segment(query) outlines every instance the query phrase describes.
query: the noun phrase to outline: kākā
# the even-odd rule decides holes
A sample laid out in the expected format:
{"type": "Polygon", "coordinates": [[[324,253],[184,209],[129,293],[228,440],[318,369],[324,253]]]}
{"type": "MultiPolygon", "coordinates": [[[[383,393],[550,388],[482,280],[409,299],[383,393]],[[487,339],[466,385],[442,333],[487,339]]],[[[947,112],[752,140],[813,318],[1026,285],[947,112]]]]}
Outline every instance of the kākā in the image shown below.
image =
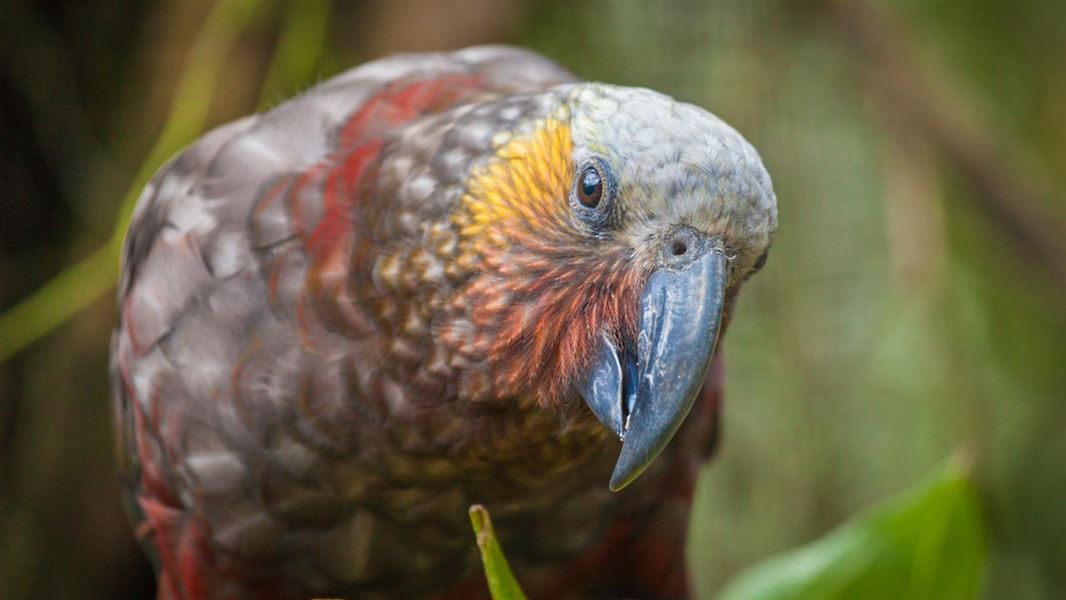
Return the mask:
{"type": "Polygon", "coordinates": [[[478,47],[447,54],[410,54],[379,60],[339,75],[270,110],[220,127],[200,138],[160,170],[140,197],[125,244],[118,296],[120,319],[112,341],[113,404],[119,468],[138,536],[158,568],[159,598],[474,597],[485,593],[466,509],[474,502],[487,505],[518,578],[532,597],[683,597],[688,595],[683,552],[694,479],[715,437],[723,370],[714,350],[742,283],[762,265],[776,227],[776,199],[758,154],[734,129],[706,111],[649,90],[581,82],[562,68],[530,52],[506,47],[478,47]]]}

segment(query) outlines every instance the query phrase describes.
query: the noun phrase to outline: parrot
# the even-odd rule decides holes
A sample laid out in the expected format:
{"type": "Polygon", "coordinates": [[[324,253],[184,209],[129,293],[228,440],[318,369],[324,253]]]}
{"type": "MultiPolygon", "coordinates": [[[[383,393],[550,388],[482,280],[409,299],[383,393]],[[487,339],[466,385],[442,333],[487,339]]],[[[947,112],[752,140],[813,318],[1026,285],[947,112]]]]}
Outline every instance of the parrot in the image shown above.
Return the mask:
{"type": "Polygon", "coordinates": [[[486,506],[519,584],[531,598],[687,598],[693,593],[683,553],[697,474],[717,443],[724,374],[719,339],[732,318],[740,288],[765,262],[777,225],[777,199],[759,153],[736,130],[706,110],[648,89],[589,82],[533,51],[507,46],[477,46],[449,52],[397,54],[337,74],[269,110],[213,128],[160,168],[137,199],[122,251],[110,369],[112,415],[118,478],[136,537],[155,568],[158,599],[301,598],[487,598],[468,511],[474,503],[486,506]]]}

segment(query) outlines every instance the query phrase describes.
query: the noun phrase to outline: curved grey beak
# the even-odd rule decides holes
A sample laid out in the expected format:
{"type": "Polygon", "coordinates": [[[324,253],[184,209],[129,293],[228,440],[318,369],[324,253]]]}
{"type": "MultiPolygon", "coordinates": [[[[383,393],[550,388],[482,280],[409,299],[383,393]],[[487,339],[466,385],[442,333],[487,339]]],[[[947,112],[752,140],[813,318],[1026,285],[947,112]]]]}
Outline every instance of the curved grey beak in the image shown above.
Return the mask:
{"type": "Polygon", "coordinates": [[[639,331],[635,349],[621,348],[608,336],[602,336],[597,356],[579,393],[601,421],[624,441],[610,482],[610,489],[618,491],[636,479],[664,448],[684,421],[699,393],[716,346],[724,303],[724,295],[728,276],[726,259],[707,238],[690,230],[682,232],[686,242],[683,255],[672,254],[648,279],[640,300],[639,331]]]}

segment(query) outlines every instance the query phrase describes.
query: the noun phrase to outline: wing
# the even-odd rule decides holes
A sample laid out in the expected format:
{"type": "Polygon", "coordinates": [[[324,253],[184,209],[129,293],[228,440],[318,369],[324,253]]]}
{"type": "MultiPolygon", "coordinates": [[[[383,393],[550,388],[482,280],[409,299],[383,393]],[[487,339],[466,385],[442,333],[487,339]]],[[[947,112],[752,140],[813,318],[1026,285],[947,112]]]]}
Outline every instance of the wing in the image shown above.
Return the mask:
{"type": "MultiPolygon", "coordinates": [[[[535,91],[574,79],[565,70],[532,53],[507,47],[479,47],[448,54],[402,55],[376,61],[342,74],[269,111],[222,126],[201,138],[160,170],[141,194],[126,240],[118,296],[120,320],[112,340],[113,403],[118,462],[140,538],[162,564],[160,596],[201,597],[216,578],[247,581],[246,593],[269,583],[273,574],[249,571],[248,563],[287,553],[286,574],[315,570],[317,580],[354,580],[375,572],[368,556],[349,556],[355,547],[351,533],[363,520],[345,517],[345,533],[330,527],[351,509],[341,501],[374,480],[374,473],[332,470],[326,455],[355,451],[366,435],[340,429],[338,424],[382,420],[375,408],[348,401],[353,385],[386,386],[354,371],[350,346],[340,341],[370,327],[344,294],[346,256],[351,250],[350,210],[389,133],[417,119],[481,97],[535,91]],[[300,556],[299,549],[333,537],[348,550],[337,557],[300,556]],[[311,524],[318,530],[317,542],[287,540],[284,533],[292,523],[311,524]]],[[[398,557],[382,556],[372,559],[386,565],[398,557]]]]}

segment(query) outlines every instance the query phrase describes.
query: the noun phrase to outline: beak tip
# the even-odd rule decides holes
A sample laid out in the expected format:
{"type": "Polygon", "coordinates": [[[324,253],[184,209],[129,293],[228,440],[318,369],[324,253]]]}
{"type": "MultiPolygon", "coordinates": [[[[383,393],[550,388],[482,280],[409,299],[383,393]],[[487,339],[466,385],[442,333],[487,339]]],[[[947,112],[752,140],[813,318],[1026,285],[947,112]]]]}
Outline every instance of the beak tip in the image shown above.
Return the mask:
{"type": "Polygon", "coordinates": [[[624,477],[620,477],[616,470],[615,474],[613,474],[609,483],[609,487],[610,491],[614,492],[618,492],[625,488],[631,481],[631,480],[624,477]]]}
{"type": "Polygon", "coordinates": [[[627,452],[624,444],[623,449],[616,464],[611,476],[609,487],[612,492],[617,492],[626,487],[638,478],[651,461],[649,460],[640,460],[633,456],[631,451],[627,452]]]}

